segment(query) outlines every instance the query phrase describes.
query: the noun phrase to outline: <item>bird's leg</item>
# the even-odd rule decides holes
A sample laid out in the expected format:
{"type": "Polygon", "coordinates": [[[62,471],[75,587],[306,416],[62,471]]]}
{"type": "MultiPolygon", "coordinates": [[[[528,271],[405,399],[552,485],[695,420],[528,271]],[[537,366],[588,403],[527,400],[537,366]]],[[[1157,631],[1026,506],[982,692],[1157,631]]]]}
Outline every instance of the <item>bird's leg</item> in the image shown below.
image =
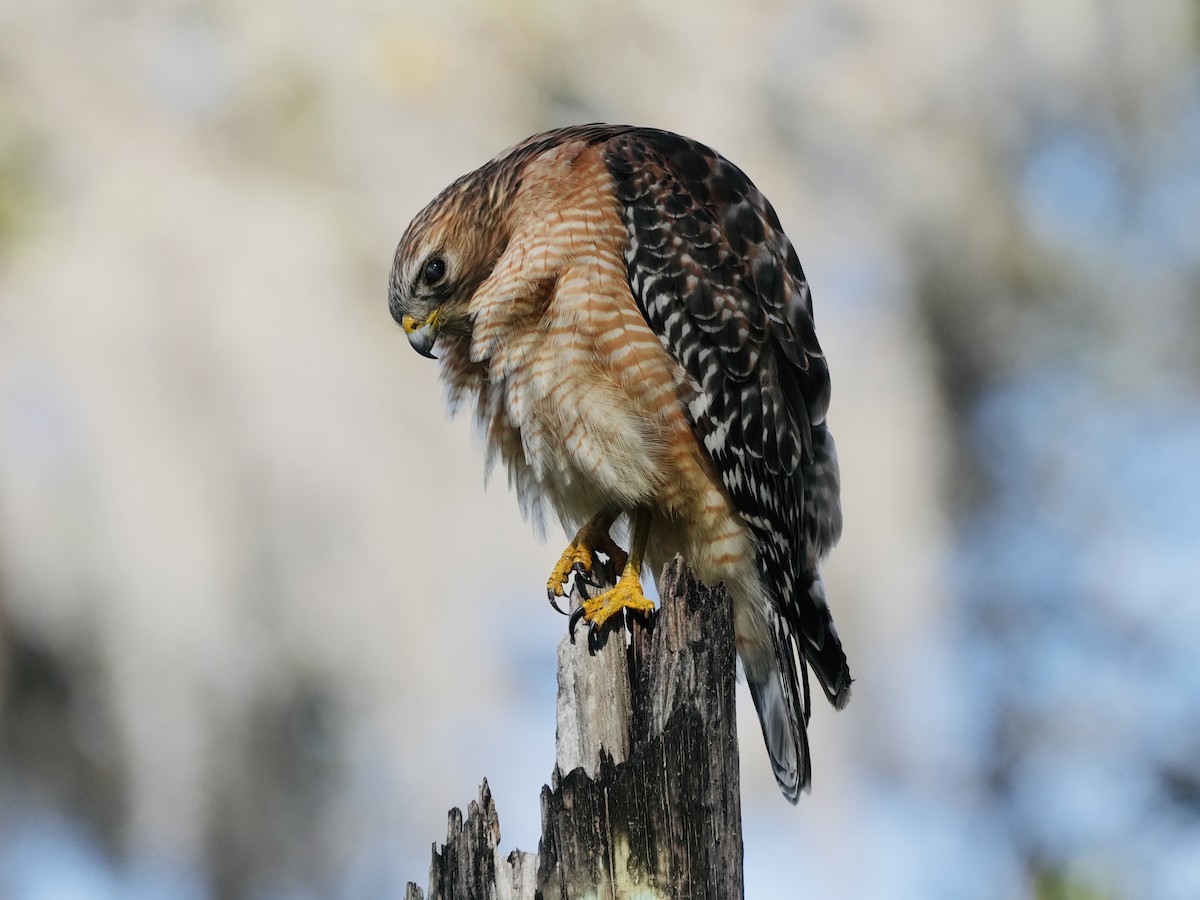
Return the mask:
{"type": "Polygon", "coordinates": [[[589,622],[588,640],[590,649],[594,652],[600,630],[610,618],[625,609],[644,614],[653,613],[654,605],[643,593],[640,578],[640,574],[645,548],[649,534],[650,514],[648,510],[639,508],[633,515],[630,553],[617,583],[613,588],[585,601],[573,613],[569,622],[569,632],[574,640],[574,627],[581,618],[589,622]]]}
{"type": "Polygon", "coordinates": [[[619,513],[611,509],[604,509],[581,527],[558,561],[547,583],[547,592],[550,603],[558,612],[564,612],[558,606],[556,598],[567,596],[564,587],[573,572],[576,577],[576,584],[583,596],[582,582],[591,574],[594,562],[594,554],[598,551],[609,557],[615,569],[624,569],[629,555],[615,543],[608,532],[619,513]]]}

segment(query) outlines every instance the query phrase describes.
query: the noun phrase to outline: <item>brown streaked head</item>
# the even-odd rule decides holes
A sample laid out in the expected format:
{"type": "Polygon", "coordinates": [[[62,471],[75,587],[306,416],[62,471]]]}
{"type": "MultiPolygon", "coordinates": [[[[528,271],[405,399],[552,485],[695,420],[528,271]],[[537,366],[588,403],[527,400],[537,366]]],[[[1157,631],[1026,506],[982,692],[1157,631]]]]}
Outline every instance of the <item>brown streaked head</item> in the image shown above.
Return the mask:
{"type": "Polygon", "coordinates": [[[475,292],[490,273],[508,240],[494,194],[487,189],[487,176],[483,168],[460,179],[445,190],[414,218],[397,247],[390,278],[389,305],[393,319],[402,326],[412,347],[425,357],[434,358],[432,351],[439,334],[464,336],[470,333],[469,303],[475,292]]]}

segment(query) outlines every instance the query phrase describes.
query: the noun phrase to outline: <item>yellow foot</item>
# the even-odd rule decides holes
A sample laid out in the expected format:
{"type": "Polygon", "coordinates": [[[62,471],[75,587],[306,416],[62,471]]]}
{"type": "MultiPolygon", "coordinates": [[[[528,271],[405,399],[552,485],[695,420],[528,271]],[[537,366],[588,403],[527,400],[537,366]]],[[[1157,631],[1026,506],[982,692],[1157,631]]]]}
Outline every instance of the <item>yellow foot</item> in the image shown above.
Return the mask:
{"type": "Polygon", "coordinates": [[[626,609],[645,615],[652,613],[655,609],[653,602],[646,598],[643,592],[638,572],[632,566],[626,566],[615,587],[583,602],[572,614],[568,627],[572,642],[574,641],[574,627],[581,618],[589,623],[588,636],[589,650],[594,653],[597,646],[597,641],[600,630],[609,619],[626,609]]]}
{"type": "MultiPolygon", "coordinates": [[[[564,589],[572,574],[576,576],[578,586],[582,588],[580,580],[587,580],[591,574],[595,563],[595,555],[597,551],[604,553],[618,570],[624,569],[629,556],[613,541],[608,532],[612,519],[602,515],[591,520],[581,528],[574,539],[562,554],[547,583],[548,598],[553,606],[561,612],[556,601],[556,597],[565,597],[569,591],[564,589]]],[[[580,593],[587,596],[581,588],[580,593]]]]}

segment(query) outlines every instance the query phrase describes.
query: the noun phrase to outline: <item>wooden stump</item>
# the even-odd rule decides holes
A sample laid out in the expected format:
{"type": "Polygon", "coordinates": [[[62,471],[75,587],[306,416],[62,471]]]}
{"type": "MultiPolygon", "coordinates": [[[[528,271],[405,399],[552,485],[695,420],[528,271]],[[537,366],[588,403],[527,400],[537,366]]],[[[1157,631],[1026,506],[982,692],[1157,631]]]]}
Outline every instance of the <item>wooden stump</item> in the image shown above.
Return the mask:
{"type": "MultiPolygon", "coordinates": [[[[710,589],[692,580],[677,557],[662,574],[660,611],[649,624],[631,615],[629,641],[623,629],[610,630],[595,656],[589,655],[582,625],[575,645],[564,638],[558,650],[557,765],[541,798],[543,832],[538,853],[498,854],[499,821],[486,780],[464,823],[460,810],[451,810],[446,844],[433,852],[428,897],[449,900],[527,898],[742,898],[742,843],[734,687],[735,660],[731,602],[725,589],[710,589]]],[[[405,897],[415,900],[424,895],[411,883],[405,897]]]]}

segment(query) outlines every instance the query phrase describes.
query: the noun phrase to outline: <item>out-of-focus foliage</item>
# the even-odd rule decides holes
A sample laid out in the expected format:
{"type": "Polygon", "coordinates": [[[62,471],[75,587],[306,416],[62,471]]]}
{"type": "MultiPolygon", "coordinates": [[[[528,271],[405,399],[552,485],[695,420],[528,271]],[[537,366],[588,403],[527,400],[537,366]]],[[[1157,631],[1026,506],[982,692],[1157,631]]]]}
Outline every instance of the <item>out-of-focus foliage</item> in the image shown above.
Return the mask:
{"type": "Polygon", "coordinates": [[[1035,897],[1039,900],[1110,900],[1111,895],[1085,882],[1077,881],[1059,871],[1047,870],[1038,873],[1035,885],[1035,897]]]}
{"type": "Polygon", "coordinates": [[[744,168],[774,202],[813,282],[819,334],[831,361],[847,528],[828,566],[830,594],[857,680],[848,710],[814,714],[815,791],[795,810],[779,801],[748,705],[743,749],[748,897],[1191,898],[1200,894],[1200,478],[1200,59],[1196,5],[1182,2],[826,2],[346,3],[313,7],[204,0],[102,4],[71,0],[0,7],[0,897],[385,897],[423,876],[447,808],[470,799],[485,774],[497,796],[506,847],[536,845],[539,789],[553,765],[554,646],[562,626],[536,590],[560,547],[535,542],[502,487],[482,492],[479,449],[466,422],[446,423],[434,369],[412,353],[387,316],[384,287],[393,247],[410,216],[450,180],[530,133],[570,121],[626,121],[675,129],[710,143],[744,168]]]}
{"type": "Polygon", "coordinates": [[[37,142],[28,124],[24,121],[13,98],[0,89],[0,266],[4,262],[5,246],[19,239],[23,230],[29,230],[35,220],[38,176],[37,165],[37,142]]]}

